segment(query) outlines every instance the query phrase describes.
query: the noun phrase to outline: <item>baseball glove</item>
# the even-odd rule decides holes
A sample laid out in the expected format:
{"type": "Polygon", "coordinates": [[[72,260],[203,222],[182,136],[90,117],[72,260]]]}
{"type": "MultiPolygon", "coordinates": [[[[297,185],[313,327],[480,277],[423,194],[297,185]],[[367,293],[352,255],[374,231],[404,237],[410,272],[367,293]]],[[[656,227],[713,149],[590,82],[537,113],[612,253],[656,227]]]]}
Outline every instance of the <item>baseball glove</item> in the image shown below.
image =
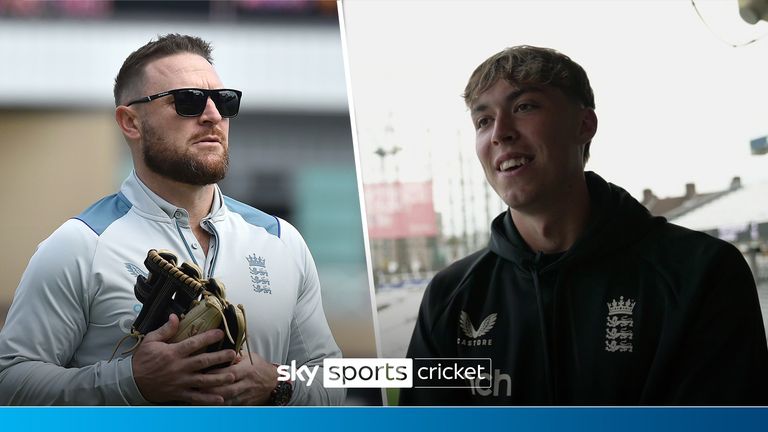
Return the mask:
{"type": "Polygon", "coordinates": [[[172,312],[180,318],[178,331],[170,342],[177,342],[211,329],[220,328],[225,332],[225,338],[200,351],[212,352],[224,349],[232,349],[239,353],[246,342],[246,320],[243,305],[233,305],[226,300],[224,285],[215,279],[203,279],[201,270],[197,265],[185,262],[178,266],[178,257],[170,251],[152,249],[148,253],[145,263],[148,273],[147,278],[139,274],[134,289],[135,297],[144,305],[133,324],[131,333],[118,343],[118,348],[127,337],[137,338],[137,343],[124,354],[134,351],[141,343],[145,335],[163,325],[172,312]]]}

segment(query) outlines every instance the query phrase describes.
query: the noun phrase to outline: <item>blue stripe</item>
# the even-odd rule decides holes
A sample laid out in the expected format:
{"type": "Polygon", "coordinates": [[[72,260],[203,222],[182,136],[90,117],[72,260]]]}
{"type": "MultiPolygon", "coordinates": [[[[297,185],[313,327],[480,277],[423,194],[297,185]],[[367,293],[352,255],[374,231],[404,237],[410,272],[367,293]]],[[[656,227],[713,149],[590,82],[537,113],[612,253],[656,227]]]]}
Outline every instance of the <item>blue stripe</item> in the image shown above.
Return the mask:
{"type": "Polygon", "coordinates": [[[229,210],[242,216],[244,220],[252,225],[264,228],[269,233],[279,238],[281,234],[279,220],[275,217],[224,195],[224,203],[229,210]]]}
{"type": "Polygon", "coordinates": [[[176,221],[175,219],[175,224],[176,228],[181,240],[185,247],[194,264],[199,266],[194,255],[187,242],[182,232],[177,219],[176,221]]]}
{"type": "Polygon", "coordinates": [[[285,431],[304,431],[328,428],[339,432],[364,430],[368,432],[415,431],[477,431],[512,430],[518,432],[535,432],[585,430],[600,432],[642,432],[650,430],[658,432],[689,430],[701,431],[764,431],[768,416],[768,408],[606,408],[586,407],[582,408],[448,407],[443,408],[361,407],[239,407],[235,408],[215,407],[188,409],[181,407],[67,407],[1,407],[3,430],[14,431],[60,431],[103,432],[110,425],[140,425],[142,431],[165,431],[177,429],[182,423],[190,432],[220,430],[223,417],[235,425],[258,424],[262,430],[285,431]]]}
{"type": "Polygon", "coordinates": [[[74,218],[83,222],[98,235],[101,235],[113,222],[122,217],[129,211],[132,205],[121,192],[108,196],[98,201],[74,218]]]}

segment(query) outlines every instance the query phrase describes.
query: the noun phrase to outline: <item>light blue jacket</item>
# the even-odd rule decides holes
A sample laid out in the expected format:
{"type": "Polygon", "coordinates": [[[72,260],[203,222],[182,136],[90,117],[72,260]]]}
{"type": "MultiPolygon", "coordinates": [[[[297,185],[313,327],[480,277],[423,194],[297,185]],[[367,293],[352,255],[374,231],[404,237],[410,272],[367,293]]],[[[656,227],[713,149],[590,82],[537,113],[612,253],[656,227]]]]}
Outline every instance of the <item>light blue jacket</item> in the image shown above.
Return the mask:
{"type": "Polygon", "coordinates": [[[67,221],[39,245],[24,273],[0,336],[0,403],[9,404],[123,405],[146,404],[133,379],[130,355],[107,362],[117,342],[128,333],[141,307],[134,294],[133,287],[138,274],[146,274],[144,263],[148,249],[167,249],[175,252],[181,261],[193,261],[203,269],[206,277],[215,277],[225,284],[228,301],[245,306],[249,349],[272,363],[288,364],[294,359],[298,365],[321,366],[312,387],[296,381],[292,404],[326,405],[343,403],[344,389],[325,389],[322,385],[322,359],[342,356],[329,330],[322,307],[320,286],[315,264],[303,239],[295,228],[286,222],[222,195],[217,186],[211,213],[200,223],[211,235],[209,254],[203,253],[190,227],[187,211],[174,206],[153,193],[133,173],[124,181],[119,193],[103,198],[76,217],[67,221]]]}

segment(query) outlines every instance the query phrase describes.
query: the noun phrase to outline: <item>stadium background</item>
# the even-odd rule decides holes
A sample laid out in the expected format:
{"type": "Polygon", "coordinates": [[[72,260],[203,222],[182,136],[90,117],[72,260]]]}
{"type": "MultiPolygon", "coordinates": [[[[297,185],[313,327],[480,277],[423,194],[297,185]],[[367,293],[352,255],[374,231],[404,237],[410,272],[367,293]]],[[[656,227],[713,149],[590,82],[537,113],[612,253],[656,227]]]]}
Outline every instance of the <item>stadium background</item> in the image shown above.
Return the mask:
{"type": "Polygon", "coordinates": [[[600,1],[444,1],[414,0],[407,3],[373,0],[343,2],[365,202],[378,314],[379,337],[383,357],[404,357],[423,292],[432,275],[452,262],[488,244],[490,220],[506,207],[488,186],[474,150],[474,131],[461,94],[473,69],[492,54],[510,46],[526,44],[554,48],[570,56],[587,70],[595,93],[599,123],[587,169],[624,188],[653,212],[681,225],[730,241],[742,250],[757,280],[764,319],[768,319],[768,163],[765,71],[768,67],[768,21],[753,26],[740,19],[738,0],[600,1]]]}
{"type": "MultiPolygon", "coordinates": [[[[130,155],[113,118],[112,82],[126,55],[158,35],[173,32],[193,34],[212,42],[214,63],[224,83],[244,92],[240,115],[230,123],[230,173],[220,185],[225,194],[294,223],[305,238],[316,261],[323,289],[323,304],[334,335],[346,357],[376,357],[371,298],[366,265],[336,2],[247,0],[237,1],[70,1],[0,0],[0,53],[4,54],[0,78],[0,198],[4,208],[0,233],[5,242],[0,258],[0,326],[25,266],[38,244],[58,226],[103,196],[114,193],[131,169],[130,155]]],[[[348,404],[381,404],[379,390],[349,390],[348,404]]]]}

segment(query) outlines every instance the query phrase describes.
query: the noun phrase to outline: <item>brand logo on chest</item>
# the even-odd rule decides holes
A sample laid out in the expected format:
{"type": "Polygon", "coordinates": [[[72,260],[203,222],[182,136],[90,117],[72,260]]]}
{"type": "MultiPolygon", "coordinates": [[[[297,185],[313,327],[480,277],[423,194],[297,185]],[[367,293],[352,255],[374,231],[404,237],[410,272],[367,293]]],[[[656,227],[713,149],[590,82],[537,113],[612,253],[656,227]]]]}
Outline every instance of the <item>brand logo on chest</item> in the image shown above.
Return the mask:
{"type": "Polygon", "coordinates": [[[147,271],[146,271],[134,264],[125,262],[127,263],[124,263],[126,269],[132,276],[137,277],[140,275],[146,277],[144,278],[148,277],[148,275],[147,271]]]}
{"type": "Polygon", "coordinates": [[[459,325],[460,335],[457,339],[457,345],[466,346],[492,346],[493,338],[481,338],[493,329],[497,318],[497,313],[493,313],[487,316],[481,323],[479,327],[475,329],[468,314],[462,310],[459,320],[459,325]],[[462,333],[466,338],[461,337],[462,333]]]}
{"type": "Polygon", "coordinates": [[[267,271],[265,258],[252,254],[246,257],[249,266],[249,270],[253,291],[257,293],[261,293],[272,294],[268,271],[267,271]]]}
{"type": "Polygon", "coordinates": [[[636,302],[630,299],[624,300],[624,296],[620,296],[619,301],[614,300],[607,303],[608,311],[606,326],[605,350],[609,352],[633,352],[633,312],[636,302]]]}

